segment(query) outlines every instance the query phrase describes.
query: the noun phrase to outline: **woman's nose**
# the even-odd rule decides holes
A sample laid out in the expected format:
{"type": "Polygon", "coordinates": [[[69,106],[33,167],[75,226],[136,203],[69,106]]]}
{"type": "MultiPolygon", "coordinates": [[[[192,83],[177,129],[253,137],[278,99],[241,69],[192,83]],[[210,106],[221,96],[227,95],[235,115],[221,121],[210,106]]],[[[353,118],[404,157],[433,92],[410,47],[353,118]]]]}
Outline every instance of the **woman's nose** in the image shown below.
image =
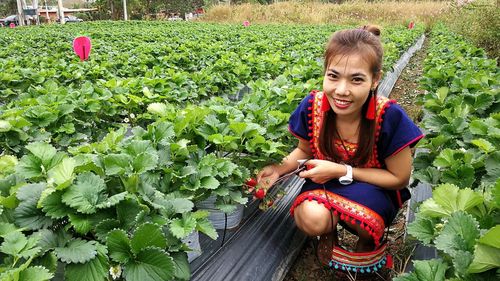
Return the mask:
{"type": "Polygon", "coordinates": [[[341,95],[346,95],[348,90],[348,87],[346,82],[344,81],[338,81],[337,86],[335,90],[335,93],[341,95]]]}

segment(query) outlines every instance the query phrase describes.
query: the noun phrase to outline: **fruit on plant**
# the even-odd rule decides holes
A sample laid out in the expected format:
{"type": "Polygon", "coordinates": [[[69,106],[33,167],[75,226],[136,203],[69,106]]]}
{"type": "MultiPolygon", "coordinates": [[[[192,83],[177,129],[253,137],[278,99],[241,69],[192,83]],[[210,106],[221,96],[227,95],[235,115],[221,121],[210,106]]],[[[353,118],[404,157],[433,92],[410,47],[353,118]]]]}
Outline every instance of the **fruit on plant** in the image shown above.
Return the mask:
{"type": "Polygon", "coordinates": [[[256,179],[252,178],[248,179],[245,183],[245,184],[250,187],[254,187],[258,184],[257,183],[256,179]]]}
{"type": "Polygon", "coordinates": [[[256,198],[261,199],[263,199],[265,197],[266,193],[267,192],[263,189],[259,189],[257,190],[256,190],[255,194],[254,194],[256,198]]]}

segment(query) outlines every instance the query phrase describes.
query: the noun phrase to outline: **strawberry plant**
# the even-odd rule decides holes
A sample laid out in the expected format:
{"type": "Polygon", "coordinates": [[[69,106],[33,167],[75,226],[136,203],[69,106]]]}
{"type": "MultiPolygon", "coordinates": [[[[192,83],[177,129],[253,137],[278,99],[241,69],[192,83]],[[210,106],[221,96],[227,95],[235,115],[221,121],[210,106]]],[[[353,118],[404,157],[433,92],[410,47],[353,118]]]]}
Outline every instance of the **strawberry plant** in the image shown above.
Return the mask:
{"type": "Polygon", "coordinates": [[[457,280],[492,280],[496,278],[500,269],[498,258],[500,251],[498,216],[500,211],[500,171],[498,167],[500,126],[498,110],[499,101],[498,94],[500,73],[495,61],[486,58],[483,51],[471,45],[458,36],[451,33],[443,26],[438,26],[433,30],[429,56],[425,64],[425,74],[422,80],[422,85],[428,92],[420,101],[425,111],[425,117],[422,123],[427,133],[426,140],[419,145],[426,150],[417,156],[414,163],[415,169],[414,178],[434,185],[432,197],[423,202],[418,208],[415,221],[409,225],[408,232],[424,244],[435,247],[438,251],[440,259],[427,261],[415,261],[415,271],[394,280],[444,280],[450,278],[457,280]]]}

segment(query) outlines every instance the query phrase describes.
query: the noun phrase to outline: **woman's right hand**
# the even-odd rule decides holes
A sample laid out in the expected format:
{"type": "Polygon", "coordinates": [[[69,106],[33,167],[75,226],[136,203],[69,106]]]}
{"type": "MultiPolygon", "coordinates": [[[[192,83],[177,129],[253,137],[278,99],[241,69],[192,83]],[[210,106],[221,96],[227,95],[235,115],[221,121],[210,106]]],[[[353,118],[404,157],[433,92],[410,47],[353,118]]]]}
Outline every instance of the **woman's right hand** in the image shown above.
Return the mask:
{"type": "Polygon", "coordinates": [[[280,176],[273,165],[271,165],[264,167],[257,175],[257,185],[267,190],[274,184],[279,177],[280,176]]]}

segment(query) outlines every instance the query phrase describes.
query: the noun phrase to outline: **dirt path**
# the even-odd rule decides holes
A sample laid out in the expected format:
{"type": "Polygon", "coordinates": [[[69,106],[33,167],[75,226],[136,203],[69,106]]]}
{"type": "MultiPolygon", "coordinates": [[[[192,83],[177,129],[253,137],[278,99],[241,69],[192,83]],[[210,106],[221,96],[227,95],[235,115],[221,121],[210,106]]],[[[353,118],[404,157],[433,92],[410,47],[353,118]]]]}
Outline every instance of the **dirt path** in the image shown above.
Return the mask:
{"type": "MultiPolygon", "coordinates": [[[[403,272],[413,249],[413,245],[404,242],[404,236],[406,216],[405,212],[407,208],[406,203],[389,229],[389,252],[394,256],[394,268],[391,270],[385,269],[380,275],[354,276],[349,276],[341,272],[335,272],[331,270],[322,268],[317,261],[314,252],[312,238],[308,239],[299,256],[284,279],[284,281],[310,281],[315,280],[319,281],[336,280],[368,280],[372,281],[387,280],[391,280],[395,276],[403,272]]],[[[390,99],[395,99],[415,122],[420,121],[421,115],[421,107],[415,104],[415,100],[417,96],[424,93],[424,90],[419,89],[419,82],[422,76],[423,70],[423,62],[426,56],[428,41],[426,37],[423,47],[410,60],[397,81],[393,90],[390,95],[390,99]]],[[[343,229],[339,233],[341,245],[353,245],[357,238],[343,229]]]]}

